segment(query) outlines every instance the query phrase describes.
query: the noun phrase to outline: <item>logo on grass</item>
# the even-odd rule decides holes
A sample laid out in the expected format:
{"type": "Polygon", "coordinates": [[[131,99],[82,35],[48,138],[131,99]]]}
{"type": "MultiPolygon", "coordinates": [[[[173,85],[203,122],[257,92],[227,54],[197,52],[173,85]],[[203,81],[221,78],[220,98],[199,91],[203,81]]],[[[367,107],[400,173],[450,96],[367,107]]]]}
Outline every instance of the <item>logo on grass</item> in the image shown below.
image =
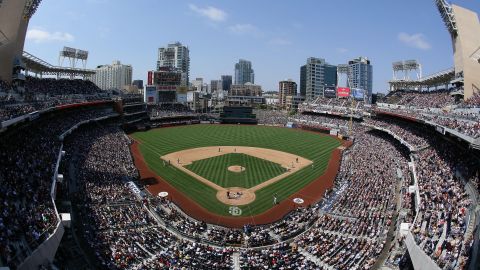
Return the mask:
{"type": "Polygon", "coordinates": [[[230,207],[229,208],[229,213],[233,216],[240,216],[242,214],[242,210],[238,207],[236,206],[232,206],[230,207]]]}

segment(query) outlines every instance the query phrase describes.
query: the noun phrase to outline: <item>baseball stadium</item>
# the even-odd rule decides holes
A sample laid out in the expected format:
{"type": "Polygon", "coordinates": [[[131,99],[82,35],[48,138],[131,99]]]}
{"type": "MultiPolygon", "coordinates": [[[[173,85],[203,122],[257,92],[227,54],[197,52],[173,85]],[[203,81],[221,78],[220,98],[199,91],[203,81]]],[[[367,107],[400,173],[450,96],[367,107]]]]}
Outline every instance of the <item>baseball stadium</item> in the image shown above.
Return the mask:
{"type": "MultiPolygon", "coordinates": [[[[179,42],[158,49],[157,70],[148,72],[145,87],[131,81],[131,66],[121,66],[120,61],[88,70],[89,51],[67,47],[60,50],[58,65],[51,64],[32,51],[25,51],[30,20],[49,0],[0,0],[0,270],[116,269],[216,269],[427,270],[478,270],[480,265],[480,25],[476,11],[442,0],[431,1],[430,10],[445,27],[453,54],[438,56],[453,59],[452,67],[424,76],[420,61],[395,59],[391,66],[393,77],[388,83],[388,93],[368,96],[368,90],[357,87],[358,66],[371,68],[369,59],[363,57],[335,66],[310,58],[300,69],[301,81],[311,79],[309,65],[325,68],[321,76],[335,75],[335,85],[322,84],[323,94],[310,92],[305,96],[285,94],[297,86],[290,80],[280,81],[278,93],[268,93],[253,83],[253,72],[250,61],[240,60],[235,66],[236,77],[250,77],[247,83],[232,83],[232,76],[221,76],[223,80],[213,80],[205,91],[202,79],[189,80],[189,50],[179,42]],[[112,72],[129,78],[124,90],[106,85],[112,72]]],[[[212,6],[205,9],[190,3],[190,12],[222,22],[225,15],[212,6]]],[[[57,33],[52,39],[70,39],[57,33]]]]}

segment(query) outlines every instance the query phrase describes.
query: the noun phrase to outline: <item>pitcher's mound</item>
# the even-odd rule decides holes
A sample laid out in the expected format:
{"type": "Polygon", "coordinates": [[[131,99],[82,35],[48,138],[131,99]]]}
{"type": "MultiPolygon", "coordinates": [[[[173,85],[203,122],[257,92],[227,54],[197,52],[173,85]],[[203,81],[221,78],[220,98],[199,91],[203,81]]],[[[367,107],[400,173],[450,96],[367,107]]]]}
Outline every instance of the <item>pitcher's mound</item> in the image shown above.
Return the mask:
{"type": "Polygon", "coordinates": [[[226,169],[228,169],[228,171],[239,173],[245,171],[245,168],[241,166],[235,165],[234,166],[230,166],[226,169]]]}

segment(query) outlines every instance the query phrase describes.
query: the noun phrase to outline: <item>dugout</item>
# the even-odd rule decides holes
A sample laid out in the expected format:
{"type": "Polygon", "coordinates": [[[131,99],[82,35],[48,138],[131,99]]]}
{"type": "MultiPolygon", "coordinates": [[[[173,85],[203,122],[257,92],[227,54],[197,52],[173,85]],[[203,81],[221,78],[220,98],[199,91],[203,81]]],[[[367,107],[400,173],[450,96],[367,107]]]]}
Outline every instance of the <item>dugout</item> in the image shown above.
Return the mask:
{"type": "Polygon", "coordinates": [[[253,113],[253,109],[252,107],[240,106],[224,106],[223,111],[220,115],[220,119],[222,124],[252,124],[254,125],[258,123],[257,119],[256,118],[256,114],[253,113]]]}

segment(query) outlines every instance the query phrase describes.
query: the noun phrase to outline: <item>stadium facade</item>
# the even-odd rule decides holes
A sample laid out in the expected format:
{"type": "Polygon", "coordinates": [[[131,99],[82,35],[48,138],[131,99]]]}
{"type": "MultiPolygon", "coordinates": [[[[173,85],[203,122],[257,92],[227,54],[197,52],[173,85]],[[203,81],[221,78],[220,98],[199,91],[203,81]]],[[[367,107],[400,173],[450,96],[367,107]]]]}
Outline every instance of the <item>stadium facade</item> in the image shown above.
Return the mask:
{"type": "Polygon", "coordinates": [[[467,9],[456,5],[452,5],[451,10],[454,16],[454,26],[448,28],[451,35],[453,47],[455,72],[456,76],[463,77],[464,83],[464,98],[467,99],[475,93],[480,93],[480,62],[472,57],[480,48],[480,25],[478,17],[476,13],[467,9]]]}
{"type": "Polygon", "coordinates": [[[42,0],[17,0],[15,1],[0,1],[0,64],[0,79],[8,82],[12,82],[12,69],[15,59],[21,60],[29,21],[31,17],[35,12],[42,0]]]}

